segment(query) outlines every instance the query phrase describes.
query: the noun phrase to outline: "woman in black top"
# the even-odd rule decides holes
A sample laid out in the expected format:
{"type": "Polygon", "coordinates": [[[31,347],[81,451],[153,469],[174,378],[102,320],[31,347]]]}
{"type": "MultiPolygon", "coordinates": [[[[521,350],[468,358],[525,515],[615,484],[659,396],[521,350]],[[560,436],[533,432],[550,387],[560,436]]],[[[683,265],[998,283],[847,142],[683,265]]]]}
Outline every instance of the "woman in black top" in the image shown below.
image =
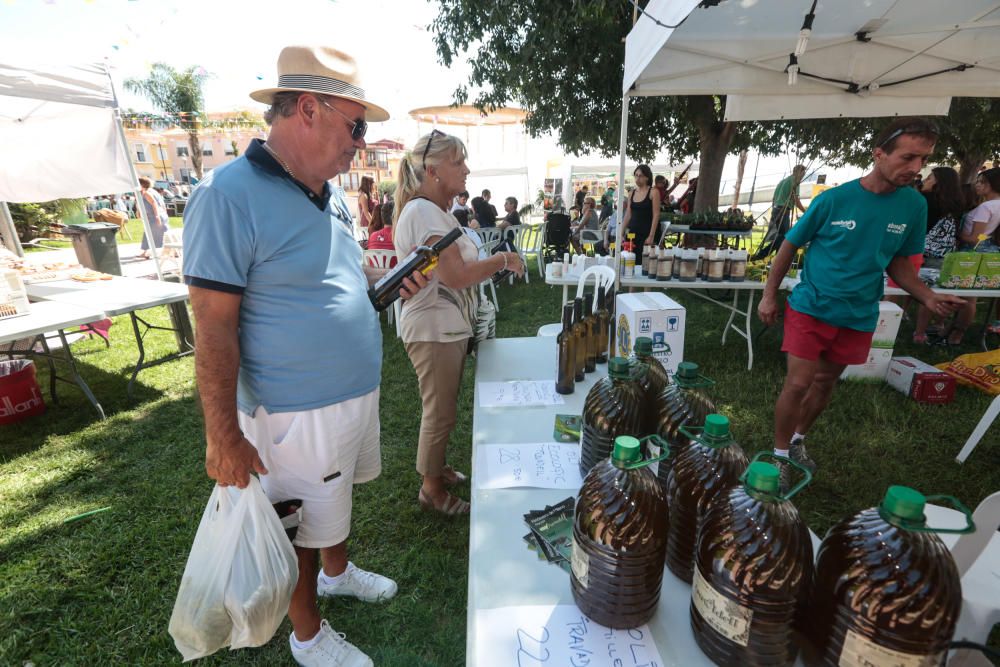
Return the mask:
{"type": "Polygon", "coordinates": [[[635,240],[636,266],[641,266],[645,246],[654,246],[656,242],[656,232],[659,225],[660,196],[657,190],[652,187],[653,177],[649,165],[641,164],[635,168],[634,176],[637,186],[629,196],[624,218],[622,235],[623,245],[630,231],[635,234],[635,240]]]}

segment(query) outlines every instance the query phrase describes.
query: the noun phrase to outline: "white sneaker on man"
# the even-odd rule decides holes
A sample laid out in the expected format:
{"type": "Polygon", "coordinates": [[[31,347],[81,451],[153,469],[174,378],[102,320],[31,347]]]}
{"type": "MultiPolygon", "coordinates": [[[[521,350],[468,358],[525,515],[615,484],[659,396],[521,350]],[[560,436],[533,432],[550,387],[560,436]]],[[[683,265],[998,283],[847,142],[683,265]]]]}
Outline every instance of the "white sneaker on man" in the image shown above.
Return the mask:
{"type": "Polygon", "coordinates": [[[297,648],[294,633],[290,636],[289,642],[293,657],[298,664],[304,667],[373,667],[374,663],[369,657],[356,647],[347,641],[344,634],[334,631],[324,618],[321,623],[317,641],[307,648],[297,648]]]}
{"type": "Polygon", "coordinates": [[[336,583],[329,583],[328,578],[321,569],[317,579],[317,592],[319,596],[351,596],[367,602],[376,602],[390,599],[395,595],[398,589],[396,582],[384,576],[357,568],[353,563],[348,562],[346,570],[336,583]]]}

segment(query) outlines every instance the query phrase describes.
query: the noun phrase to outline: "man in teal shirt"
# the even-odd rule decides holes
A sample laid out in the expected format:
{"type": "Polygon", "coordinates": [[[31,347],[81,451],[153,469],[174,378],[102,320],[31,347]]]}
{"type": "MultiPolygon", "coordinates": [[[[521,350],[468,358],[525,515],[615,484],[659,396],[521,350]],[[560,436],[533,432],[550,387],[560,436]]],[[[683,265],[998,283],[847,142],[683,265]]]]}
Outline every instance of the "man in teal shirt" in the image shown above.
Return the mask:
{"type": "MultiPolygon", "coordinates": [[[[873,169],[863,177],[822,193],[788,234],[776,256],[758,310],[761,320],[770,326],[778,320],[777,291],[799,247],[810,244],[800,283],[789,296],[785,315],[783,351],[787,352],[788,368],[784,386],[775,407],[775,453],[815,470],[816,465],[805,451],[804,436],[828,404],[838,378],[846,366],[865,362],[878,316],[878,304],[883,294],[883,271],[919,302],[940,315],[947,315],[964,302],[957,297],[936,294],[922,283],[907,256],[923,252],[927,205],[919,193],[909,186],[925,164],[937,140],[937,128],[923,119],[901,118],[888,125],[875,140],[873,169]]],[[[790,469],[786,463],[781,466],[782,484],[787,486],[790,469]]]]}

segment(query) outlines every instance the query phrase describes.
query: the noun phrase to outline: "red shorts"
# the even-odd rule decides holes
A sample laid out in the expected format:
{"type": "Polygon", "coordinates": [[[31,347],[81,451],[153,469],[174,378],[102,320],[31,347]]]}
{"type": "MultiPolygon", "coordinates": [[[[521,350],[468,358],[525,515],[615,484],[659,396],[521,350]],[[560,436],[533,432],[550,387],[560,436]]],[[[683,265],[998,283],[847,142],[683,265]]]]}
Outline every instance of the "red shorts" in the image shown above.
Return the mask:
{"type": "Polygon", "coordinates": [[[821,358],[833,364],[854,365],[863,363],[867,360],[874,332],[865,332],[843,327],[839,327],[825,323],[809,315],[801,313],[786,305],[782,350],[796,357],[810,361],[815,361],[821,358]]]}

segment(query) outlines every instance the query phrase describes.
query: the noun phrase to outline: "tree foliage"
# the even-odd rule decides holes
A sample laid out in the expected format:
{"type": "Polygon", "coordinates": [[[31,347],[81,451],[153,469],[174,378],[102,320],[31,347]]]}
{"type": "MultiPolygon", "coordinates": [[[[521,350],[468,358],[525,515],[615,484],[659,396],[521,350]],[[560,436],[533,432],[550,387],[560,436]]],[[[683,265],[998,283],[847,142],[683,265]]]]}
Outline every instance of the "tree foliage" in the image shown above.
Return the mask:
{"type": "Polygon", "coordinates": [[[129,78],[124,83],[125,89],[132,93],[142,95],[180,127],[187,131],[192,163],[197,178],[201,179],[203,175],[201,143],[199,133],[205,116],[203,86],[208,75],[202,67],[190,66],[182,70],[177,70],[168,64],[159,62],[152,65],[149,75],[144,79],[129,78]]]}

